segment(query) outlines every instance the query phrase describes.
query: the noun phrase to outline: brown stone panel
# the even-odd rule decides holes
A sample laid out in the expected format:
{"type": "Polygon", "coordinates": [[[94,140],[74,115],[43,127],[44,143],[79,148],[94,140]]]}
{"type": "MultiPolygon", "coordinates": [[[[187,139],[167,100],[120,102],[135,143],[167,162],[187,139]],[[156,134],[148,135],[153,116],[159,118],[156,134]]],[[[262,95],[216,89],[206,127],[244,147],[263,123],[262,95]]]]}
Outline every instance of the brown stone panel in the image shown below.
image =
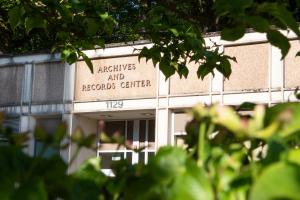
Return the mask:
{"type": "Polygon", "coordinates": [[[224,81],[224,91],[229,91],[256,90],[268,88],[268,71],[269,49],[269,44],[264,43],[262,44],[257,44],[245,45],[239,46],[225,47],[225,54],[237,58],[237,63],[231,61],[232,73],[230,77],[224,81]]]}
{"type": "Polygon", "coordinates": [[[285,71],[285,88],[294,88],[298,86],[300,86],[300,57],[295,57],[296,54],[299,50],[300,52],[300,45],[299,40],[293,40],[295,41],[290,41],[291,47],[290,51],[289,52],[284,61],[285,71]]]}
{"type": "Polygon", "coordinates": [[[46,103],[61,102],[63,101],[64,81],[64,63],[58,62],[54,62],[50,63],[46,63],[36,64],[34,67],[34,80],[33,87],[32,102],[35,103],[46,103]]]}
{"type": "Polygon", "coordinates": [[[94,69],[94,73],[92,74],[84,61],[77,62],[76,67],[76,79],[75,100],[80,101],[89,101],[104,100],[138,98],[156,97],[156,71],[151,62],[146,63],[145,59],[138,60],[138,56],[128,56],[130,57],[107,58],[93,60],[94,69]]]}
{"type": "Polygon", "coordinates": [[[190,63],[188,67],[189,71],[188,77],[186,78],[182,77],[180,80],[180,76],[177,74],[171,76],[170,81],[170,94],[187,94],[203,92],[204,93],[208,93],[209,91],[209,85],[210,75],[207,75],[203,80],[198,78],[197,75],[198,66],[194,63],[190,63]]]}
{"type": "Polygon", "coordinates": [[[0,67],[0,105],[18,105],[21,103],[22,85],[24,74],[24,66],[14,65],[10,65],[12,66],[0,67]]]}

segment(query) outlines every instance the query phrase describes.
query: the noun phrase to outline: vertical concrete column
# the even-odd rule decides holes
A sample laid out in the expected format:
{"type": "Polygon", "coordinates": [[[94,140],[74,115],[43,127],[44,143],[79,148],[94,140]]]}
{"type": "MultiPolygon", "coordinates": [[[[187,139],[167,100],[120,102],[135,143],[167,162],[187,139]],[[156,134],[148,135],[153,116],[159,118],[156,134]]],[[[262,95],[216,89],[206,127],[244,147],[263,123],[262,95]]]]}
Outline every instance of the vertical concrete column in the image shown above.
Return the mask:
{"type": "MultiPolygon", "coordinates": [[[[96,151],[91,149],[83,148],[82,147],[76,156],[76,151],[77,147],[75,144],[71,144],[69,147],[68,161],[69,163],[74,156],[74,159],[69,168],[69,172],[71,172],[75,170],[86,160],[93,157],[97,156],[96,151]]],[[[75,128],[80,128],[85,136],[92,134],[96,134],[97,133],[98,121],[95,119],[89,118],[82,116],[77,115],[73,115],[69,120],[71,120],[72,125],[71,129],[72,133],[77,129],[75,128]]]]}
{"type": "MultiPolygon", "coordinates": [[[[223,76],[218,70],[214,69],[214,75],[215,76],[211,75],[210,89],[211,103],[218,103],[222,104],[223,102],[222,98],[223,94],[223,90],[224,78],[223,76]]],[[[207,38],[205,39],[206,45],[210,47],[214,47],[216,45],[220,45],[218,48],[220,53],[224,52],[224,47],[225,46],[221,45],[221,39],[220,36],[216,36],[216,37],[207,38]]]]}
{"type": "MultiPolygon", "coordinates": [[[[72,122],[73,114],[63,114],[62,116],[62,120],[66,123],[67,127],[67,131],[66,135],[67,133],[65,140],[61,142],[64,144],[67,142],[70,142],[68,139],[68,136],[71,136],[72,132],[72,124],[73,124],[72,122]]],[[[68,163],[70,158],[71,142],[68,147],[66,149],[62,149],[60,152],[60,154],[63,160],[67,163],[68,163]]]]}
{"type": "Polygon", "coordinates": [[[224,77],[223,76],[220,72],[215,69],[214,68],[214,72],[215,76],[212,76],[211,85],[211,91],[210,91],[212,96],[211,103],[218,103],[222,104],[223,102],[222,98],[223,92],[224,77]]]}
{"type": "MultiPolygon", "coordinates": [[[[139,122],[141,121],[137,120],[134,120],[133,129],[133,147],[136,148],[134,147],[139,147],[139,128],[140,130],[139,124],[140,126],[139,122]]],[[[134,152],[132,154],[132,164],[138,163],[139,156],[138,153],[134,152]]]]}
{"type": "Polygon", "coordinates": [[[157,66],[158,73],[157,71],[158,80],[157,84],[158,88],[157,96],[156,117],[156,135],[155,139],[156,143],[156,149],[157,151],[160,146],[163,146],[169,144],[169,139],[170,135],[169,130],[169,117],[172,115],[169,115],[168,101],[169,89],[169,78],[167,81],[164,75],[159,69],[157,66]],[[162,103],[165,99],[165,103],[160,105],[160,100],[162,103]]]}
{"type": "Polygon", "coordinates": [[[167,109],[160,109],[157,111],[156,122],[157,127],[156,138],[156,149],[157,149],[162,146],[164,146],[170,144],[170,134],[171,136],[170,129],[170,124],[171,114],[169,110],[167,109]]]}
{"type": "Polygon", "coordinates": [[[167,79],[167,81],[164,75],[159,69],[160,68],[156,67],[157,71],[158,69],[159,71],[157,79],[158,77],[158,83],[157,88],[158,86],[158,92],[159,96],[167,96],[169,93],[169,84],[170,80],[169,82],[170,79],[167,79]]]}
{"type": "Polygon", "coordinates": [[[271,93],[271,101],[283,101],[284,99],[283,93],[284,81],[283,79],[284,75],[284,67],[283,60],[281,60],[281,56],[282,57],[280,49],[276,47],[272,46],[270,48],[270,87],[271,91],[275,89],[275,90],[279,90],[281,91],[280,95],[276,95],[276,96],[271,93]]]}
{"type": "Polygon", "coordinates": [[[36,120],[33,117],[29,116],[21,116],[20,119],[20,132],[28,132],[29,134],[29,138],[26,149],[25,147],[24,150],[24,152],[28,154],[33,156],[34,154],[34,145],[35,141],[33,135],[34,128],[36,124],[36,120]]]}
{"type": "Polygon", "coordinates": [[[76,65],[74,64],[70,65],[66,63],[65,62],[64,86],[64,102],[70,102],[72,101],[74,96],[75,82],[75,75],[76,65]]]}
{"type": "Polygon", "coordinates": [[[24,79],[22,87],[22,103],[23,103],[27,104],[31,102],[32,88],[32,81],[33,77],[32,72],[33,68],[33,64],[29,63],[31,64],[25,64],[24,77],[24,79]]]}

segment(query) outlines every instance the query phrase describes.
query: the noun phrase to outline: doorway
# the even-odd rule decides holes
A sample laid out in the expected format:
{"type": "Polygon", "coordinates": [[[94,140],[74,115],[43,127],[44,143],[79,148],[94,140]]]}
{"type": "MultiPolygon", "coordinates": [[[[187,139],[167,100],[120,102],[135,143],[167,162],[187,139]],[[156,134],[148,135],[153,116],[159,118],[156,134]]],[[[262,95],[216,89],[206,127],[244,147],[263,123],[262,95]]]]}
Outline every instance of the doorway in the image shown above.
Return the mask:
{"type": "Polygon", "coordinates": [[[113,137],[117,135],[123,137],[126,142],[127,147],[101,140],[101,133],[97,134],[100,138],[98,145],[97,156],[101,157],[101,167],[104,172],[109,172],[111,168],[111,164],[115,161],[125,159],[132,164],[140,163],[141,164],[146,164],[151,157],[155,154],[155,119],[138,119],[136,120],[123,120],[109,121],[105,121],[103,131],[106,136],[113,137]],[[131,149],[143,149],[139,152],[136,152],[131,149]]]}

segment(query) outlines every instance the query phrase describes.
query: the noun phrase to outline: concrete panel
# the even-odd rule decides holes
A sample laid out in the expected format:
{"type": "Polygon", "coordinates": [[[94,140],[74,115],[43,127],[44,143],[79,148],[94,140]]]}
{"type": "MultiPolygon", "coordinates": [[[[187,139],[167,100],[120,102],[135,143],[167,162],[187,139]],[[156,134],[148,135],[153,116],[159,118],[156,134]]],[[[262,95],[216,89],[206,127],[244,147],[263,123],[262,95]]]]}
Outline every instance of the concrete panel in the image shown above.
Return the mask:
{"type": "Polygon", "coordinates": [[[183,77],[182,76],[181,80],[178,74],[173,75],[170,79],[170,94],[186,94],[197,93],[201,92],[208,93],[209,91],[209,85],[210,75],[208,75],[203,79],[205,80],[198,79],[197,74],[198,67],[199,66],[194,63],[190,63],[188,67],[189,68],[189,72],[188,77],[187,79],[183,77]]]}
{"type": "Polygon", "coordinates": [[[36,64],[34,67],[34,77],[32,101],[34,103],[46,103],[61,102],[63,101],[64,87],[64,63],[56,62],[52,62],[54,63],[48,63],[36,64]]]}
{"type": "Polygon", "coordinates": [[[89,69],[83,61],[77,63],[76,70],[76,77],[75,100],[80,101],[88,101],[116,99],[151,97],[155,97],[156,93],[156,71],[151,62],[146,63],[145,59],[138,60],[138,56],[131,56],[127,57],[109,58],[93,60],[94,69],[94,73],[92,74],[89,69]]]}
{"type": "Polygon", "coordinates": [[[192,120],[192,116],[187,114],[188,113],[175,113],[174,116],[174,132],[185,132],[185,127],[188,122],[192,120]]]}
{"type": "Polygon", "coordinates": [[[22,90],[22,86],[24,75],[24,66],[16,65],[14,66],[0,67],[0,105],[20,105],[21,101],[22,90]]]}
{"type": "MultiPolygon", "coordinates": [[[[72,124],[73,126],[73,132],[78,128],[82,129],[85,135],[96,134],[97,130],[97,126],[98,124],[96,119],[93,119],[85,117],[78,115],[74,115],[72,124]]],[[[69,172],[73,172],[75,170],[86,160],[93,157],[96,157],[96,151],[94,150],[89,149],[85,148],[82,148],[79,152],[75,159],[71,165],[69,169],[69,172]]],[[[75,144],[72,144],[70,148],[70,159],[73,157],[76,151],[76,147],[77,148],[75,144]]]]}
{"type": "Polygon", "coordinates": [[[262,44],[245,45],[239,46],[225,47],[225,54],[237,58],[237,63],[231,61],[232,73],[228,80],[227,78],[224,83],[224,91],[232,91],[255,90],[264,89],[268,88],[268,74],[269,52],[269,45],[266,43],[262,44]]]}
{"type": "Polygon", "coordinates": [[[296,54],[299,50],[300,52],[300,45],[299,40],[293,40],[295,41],[290,41],[291,45],[291,48],[289,52],[284,61],[285,71],[285,88],[294,88],[298,86],[300,86],[300,57],[295,57],[296,54]]]}

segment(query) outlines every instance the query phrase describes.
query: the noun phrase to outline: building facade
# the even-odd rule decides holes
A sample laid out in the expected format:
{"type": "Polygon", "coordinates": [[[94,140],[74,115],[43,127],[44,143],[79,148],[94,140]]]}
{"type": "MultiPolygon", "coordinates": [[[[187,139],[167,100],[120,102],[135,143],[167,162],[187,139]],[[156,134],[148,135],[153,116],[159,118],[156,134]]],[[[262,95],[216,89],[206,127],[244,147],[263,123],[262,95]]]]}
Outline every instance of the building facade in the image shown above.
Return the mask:
{"type": "MultiPolygon", "coordinates": [[[[4,123],[13,127],[18,132],[33,132],[35,125],[41,125],[50,133],[56,125],[64,120],[68,125],[68,132],[70,136],[78,126],[83,130],[84,134],[99,133],[99,121],[105,120],[105,131],[108,135],[118,131],[135,148],[147,146],[142,152],[136,153],[124,147],[117,149],[116,144],[104,143],[100,145],[97,152],[91,150],[83,149],[73,164],[71,170],[76,168],[83,160],[97,155],[102,157],[102,166],[104,170],[108,170],[111,161],[126,158],[133,163],[142,162],[146,163],[159,147],[163,145],[175,145],[180,142],[180,136],[185,133],[185,124],[191,118],[183,112],[198,103],[209,105],[215,103],[235,106],[247,101],[262,104],[270,105],[286,101],[296,101],[293,93],[296,87],[300,86],[300,58],[294,57],[300,49],[300,44],[293,34],[286,32],[290,39],[291,49],[285,59],[281,60],[281,51],[267,43],[266,35],[257,33],[248,33],[240,40],[233,42],[222,41],[219,36],[206,38],[208,47],[213,41],[222,46],[219,51],[224,51],[228,55],[236,57],[237,63],[232,62],[232,74],[229,81],[216,71],[215,76],[209,75],[202,80],[198,79],[196,74],[197,66],[191,62],[189,68],[190,72],[188,78],[180,79],[177,74],[166,80],[163,74],[159,71],[158,67],[154,68],[151,61],[147,62],[143,59],[139,62],[135,49],[140,49],[151,44],[122,45],[87,51],[86,54],[93,59],[94,73],[92,74],[84,62],[80,61],[72,65],[60,62],[59,54],[41,54],[0,57],[0,110],[6,113],[6,119],[4,123]]],[[[32,155],[39,151],[40,146],[39,141],[31,139],[25,151],[32,155]]],[[[68,149],[60,152],[48,152],[51,153],[59,153],[68,163],[74,152],[74,146],[70,145],[68,149]]]]}

